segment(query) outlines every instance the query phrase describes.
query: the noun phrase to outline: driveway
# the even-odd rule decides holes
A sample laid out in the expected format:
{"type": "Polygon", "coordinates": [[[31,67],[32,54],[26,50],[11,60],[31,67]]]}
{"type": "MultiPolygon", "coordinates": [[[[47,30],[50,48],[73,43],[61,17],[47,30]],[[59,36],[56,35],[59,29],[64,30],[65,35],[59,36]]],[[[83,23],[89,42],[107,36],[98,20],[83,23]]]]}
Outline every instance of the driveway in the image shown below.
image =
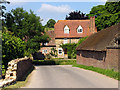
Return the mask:
{"type": "Polygon", "coordinates": [[[32,72],[28,80],[28,82],[26,86],[22,88],[118,88],[118,81],[114,79],[108,77],[104,75],[102,75],[92,71],[82,69],[75,67],[70,66],[72,65],[55,65],[51,66],[47,65],[49,66],[35,66],[36,69],[32,72]]]}

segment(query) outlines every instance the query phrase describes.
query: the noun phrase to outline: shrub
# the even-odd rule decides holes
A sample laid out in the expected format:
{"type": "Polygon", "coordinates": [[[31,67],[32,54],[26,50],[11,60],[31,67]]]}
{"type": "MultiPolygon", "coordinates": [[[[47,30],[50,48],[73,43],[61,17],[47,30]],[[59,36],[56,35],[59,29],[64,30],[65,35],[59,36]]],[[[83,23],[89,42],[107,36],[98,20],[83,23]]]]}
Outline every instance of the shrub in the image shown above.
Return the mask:
{"type": "Polygon", "coordinates": [[[67,49],[68,58],[70,58],[75,59],[76,57],[76,45],[78,44],[74,43],[66,43],[68,44],[63,44],[60,46],[64,49],[62,50],[67,49]]]}
{"type": "Polygon", "coordinates": [[[13,35],[8,32],[4,32],[2,35],[2,59],[3,63],[5,66],[5,68],[7,68],[7,64],[10,60],[23,57],[25,56],[25,51],[26,47],[24,46],[26,46],[25,42],[20,39],[20,38],[13,36],[11,36],[13,35]]]}

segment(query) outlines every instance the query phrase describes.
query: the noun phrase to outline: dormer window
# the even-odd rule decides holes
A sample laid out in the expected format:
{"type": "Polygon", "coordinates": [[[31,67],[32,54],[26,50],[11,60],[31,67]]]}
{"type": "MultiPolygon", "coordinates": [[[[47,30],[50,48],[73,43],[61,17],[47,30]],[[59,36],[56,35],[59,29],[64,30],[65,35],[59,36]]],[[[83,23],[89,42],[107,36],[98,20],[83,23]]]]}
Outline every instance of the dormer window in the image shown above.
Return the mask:
{"type": "Polygon", "coordinates": [[[77,29],[77,33],[83,33],[83,29],[80,25],[77,29]]]}
{"type": "Polygon", "coordinates": [[[69,34],[69,27],[66,25],[64,28],[64,33],[69,34]]]}

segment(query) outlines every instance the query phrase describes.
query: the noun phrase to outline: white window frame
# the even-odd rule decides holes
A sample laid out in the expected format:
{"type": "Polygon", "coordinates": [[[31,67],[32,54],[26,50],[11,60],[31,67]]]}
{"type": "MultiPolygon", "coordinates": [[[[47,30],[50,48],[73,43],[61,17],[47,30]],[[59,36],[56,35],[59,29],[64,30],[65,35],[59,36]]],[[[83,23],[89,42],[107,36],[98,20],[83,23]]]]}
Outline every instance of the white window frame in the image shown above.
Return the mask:
{"type": "Polygon", "coordinates": [[[44,45],[48,45],[48,43],[44,43],[44,45]]]}
{"type": "Polygon", "coordinates": [[[64,38],[64,40],[63,44],[64,44],[68,43],[68,39],[66,38],[64,38]]]}
{"type": "Polygon", "coordinates": [[[61,52],[63,52],[62,48],[58,48],[58,56],[59,55],[63,55],[61,54],[63,53],[59,53],[59,50],[61,50],[61,52]]]}
{"type": "Polygon", "coordinates": [[[42,50],[42,53],[45,54],[47,53],[47,50],[42,50]]]}
{"type": "Polygon", "coordinates": [[[83,29],[82,26],[79,25],[77,29],[77,33],[83,33],[83,29]],[[81,28],[82,31],[81,32],[79,31],[81,28]]]}
{"type": "Polygon", "coordinates": [[[64,32],[65,34],[69,34],[69,27],[66,25],[64,28],[64,32]]]}

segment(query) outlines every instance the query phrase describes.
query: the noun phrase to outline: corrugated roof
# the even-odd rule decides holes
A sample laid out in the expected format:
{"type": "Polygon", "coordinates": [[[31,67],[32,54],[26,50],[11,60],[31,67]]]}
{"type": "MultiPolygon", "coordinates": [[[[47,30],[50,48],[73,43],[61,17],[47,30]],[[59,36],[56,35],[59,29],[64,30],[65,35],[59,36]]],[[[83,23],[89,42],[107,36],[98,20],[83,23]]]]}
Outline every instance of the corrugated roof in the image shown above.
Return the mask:
{"type": "Polygon", "coordinates": [[[106,50],[108,46],[110,46],[112,41],[114,40],[117,34],[120,34],[120,23],[116,24],[118,25],[114,25],[110,27],[100,31],[94,34],[93,34],[90,36],[82,43],[75,49],[77,50],[89,50],[102,51],[106,50]]]}

